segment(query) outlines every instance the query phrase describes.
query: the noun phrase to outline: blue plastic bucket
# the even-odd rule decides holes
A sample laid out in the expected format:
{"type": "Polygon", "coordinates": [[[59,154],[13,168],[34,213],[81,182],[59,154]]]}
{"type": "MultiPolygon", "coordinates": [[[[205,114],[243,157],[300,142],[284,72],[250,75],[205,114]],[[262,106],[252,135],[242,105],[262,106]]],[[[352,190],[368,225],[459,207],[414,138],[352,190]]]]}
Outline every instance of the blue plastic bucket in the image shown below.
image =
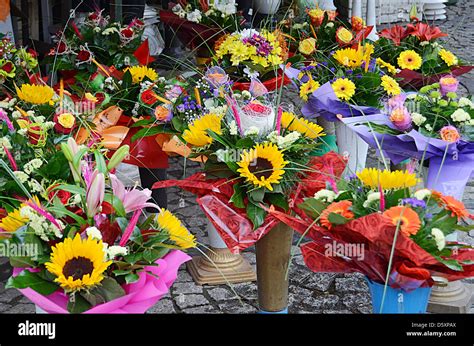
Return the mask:
{"type": "Polygon", "coordinates": [[[431,287],[422,288],[418,288],[412,291],[408,292],[401,289],[395,289],[388,286],[387,287],[382,311],[380,311],[384,290],[384,285],[372,281],[367,279],[372,298],[373,312],[376,313],[394,313],[392,314],[401,313],[426,313],[429,298],[431,291],[431,287]]]}

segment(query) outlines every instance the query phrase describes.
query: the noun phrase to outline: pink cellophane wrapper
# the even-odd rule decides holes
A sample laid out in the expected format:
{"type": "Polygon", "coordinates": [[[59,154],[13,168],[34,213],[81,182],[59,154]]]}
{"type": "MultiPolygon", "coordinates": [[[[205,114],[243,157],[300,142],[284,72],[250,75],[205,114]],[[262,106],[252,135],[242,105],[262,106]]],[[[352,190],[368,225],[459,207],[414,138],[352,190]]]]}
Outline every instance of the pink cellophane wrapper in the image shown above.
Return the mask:
{"type": "Polygon", "coordinates": [[[405,87],[411,87],[415,89],[419,89],[424,86],[439,82],[440,78],[446,75],[451,75],[457,77],[469,72],[474,68],[474,66],[460,66],[452,68],[450,72],[437,74],[425,76],[418,72],[406,69],[402,70],[394,76],[397,78],[401,78],[401,81],[399,81],[400,86],[405,87]]]}
{"type": "MultiPolygon", "coordinates": [[[[207,217],[219,233],[231,252],[237,253],[253,245],[281,221],[269,213],[259,228],[253,230],[253,225],[246,215],[246,210],[235,207],[230,201],[233,194],[233,186],[237,180],[219,179],[206,179],[205,173],[198,173],[182,180],[174,180],[160,181],[154,184],[153,189],[177,186],[198,196],[197,201],[207,217]]],[[[290,206],[301,203],[305,197],[313,196],[315,192],[326,187],[326,183],[331,179],[335,179],[341,175],[344,170],[346,162],[343,157],[333,152],[330,152],[320,157],[313,157],[309,164],[310,168],[308,173],[295,188],[290,200],[290,206]]]]}
{"type": "MultiPolygon", "coordinates": [[[[139,273],[139,280],[131,284],[123,285],[126,295],[106,303],[95,306],[84,313],[88,314],[97,313],[109,314],[130,313],[144,313],[166,294],[177,277],[177,273],[180,266],[192,258],[180,250],[173,250],[163,258],[156,261],[157,266],[147,266],[144,272],[139,273]],[[147,271],[152,272],[156,277],[145,272],[147,271]]],[[[31,288],[27,288],[18,290],[39,307],[48,313],[57,314],[68,314],[67,308],[68,298],[64,293],[59,291],[47,296],[42,295],[31,288]]],[[[13,275],[17,275],[24,269],[16,268],[13,275]]]]}

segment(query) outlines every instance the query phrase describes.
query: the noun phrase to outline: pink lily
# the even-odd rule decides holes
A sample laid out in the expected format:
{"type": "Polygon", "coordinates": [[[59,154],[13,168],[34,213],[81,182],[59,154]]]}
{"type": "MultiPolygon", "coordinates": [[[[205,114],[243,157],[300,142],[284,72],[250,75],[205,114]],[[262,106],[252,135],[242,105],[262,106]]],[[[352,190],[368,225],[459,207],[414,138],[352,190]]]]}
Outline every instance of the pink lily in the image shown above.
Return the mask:
{"type": "Polygon", "coordinates": [[[148,207],[159,208],[156,204],[149,202],[152,192],[151,190],[147,189],[140,190],[135,188],[127,190],[124,185],[114,174],[110,174],[111,183],[114,196],[121,200],[122,203],[126,212],[127,213],[142,209],[148,207]]]}
{"type": "Polygon", "coordinates": [[[92,218],[98,212],[101,205],[104,199],[105,193],[105,179],[104,174],[99,172],[97,169],[92,174],[91,178],[91,182],[87,189],[86,196],[86,201],[87,217],[92,218]]]}
{"type": "Polygon", "coordinates": [[[7,113],[4,110],[0,108],[0,120],[5,122],[10,132],[15,130],[13,124],[8,117],[7,113]]]}
{"type": "Polygon", "coordinates": [[[281,107],[278,107],[278,112],[276,121],[275,130],[276,130],[279,135],[280,133],[281,127],[281,123],[282,115],[283,111],[281,107]]]}
{"type": "Polygon", "coordinates": [[[17,171],[18,170],[18,166],[17,166],[16,162],[13,157],[9,150],[7,149],[5,145],[3,145],[3,148],[6,155],[8,159],[13,170],[13,171],[17,171]]]}
{"type": "Polygon", "coordinates": [[[124,232],[119,244],[121,246],[125,246],[125,245],[129,239],[138,221],[140,214],[140,210],[136,210],[133,215],[127,227],[124,232]]]}

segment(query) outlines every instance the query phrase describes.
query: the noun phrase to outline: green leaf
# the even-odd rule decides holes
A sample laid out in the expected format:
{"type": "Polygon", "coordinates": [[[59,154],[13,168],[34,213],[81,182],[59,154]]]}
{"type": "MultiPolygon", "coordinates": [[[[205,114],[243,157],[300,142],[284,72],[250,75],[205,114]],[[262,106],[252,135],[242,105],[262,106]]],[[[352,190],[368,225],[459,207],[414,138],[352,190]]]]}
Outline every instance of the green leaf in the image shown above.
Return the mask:
{"type": "Polygon", "coordinates": [[[307,198],[304,202],[298,205],[298,207],[302,210],[310,217],[314,219],[317,219],[320,215],[324,209],[326,209],[327,205],[321,201],[314,198],[307,198]]]}
{"type": "Polygon", "coordinates": [[[260,207],[256,205],[249,201],[246,210],[247,215],[252,222],[254,227],[254,229],[256,229],[262,225],[266,216],[267,213],[260,207]]]}
{"type": "Polygon", "coordinates": [[[68,184],[62,184],[54,187],[52,190],[63,190],[69,192],[73,194],[78,194],[80,195],[85,196],[86,192],[86,190],[82,187],[74,185],[68,184]]]}
{"type": "Polygon", "coordinates": [[[77,314],[82,313],[90,309],[92,306],[82,295],[78,294],[76,294],[73,298],[68,301],[68,303],[67,308],[68,312],[77,314]]]}
{"type": "Polygon", "coordinates": [[[433,255],[438,261],[442,263],[450,269],[456,271],[463,271],[463,269],[462,267],[457,260],[447,260],[442,258],[442,257],[433,255]]]}
{"type": "Polygon", "coordinates": [[[15,277],[10,277],[5,287],[8,288],[15,288],[19,289],[30,288],[34,290],[43,295],[49,295],[56,291],[59,287],[55,284],[46,280],[42,279],[37,273],[33,273],[27,270],[23,270],[20,274],[15,277]]]}
{"type": "Polygon", "coordinates": [[[248,192],[247,194],[249,198],[253,203],[257,204],[263,202],[265,195],[265,189],[263,188],[257,188],[259,189],[254,189],[248,192]]]}
{"type": "Polygon", "coordinates": [[[142,260],[143,256],[143,253],[139,252],[140,253],[134,253],[124,256],[124,260],[129,263],[132,264],[134,264],[139,261],[142,260]]]}
{"type": "Polygon", "coordinates": [[[149,263],[152,264],[156,262],[159,258],[161,258],[166,255],[169,251],[169,250],[170,249],[162,247],[164,248],[149,249],[144,251],[143,255],[143,259],[149,263]]]}
{"type": "Polygon", "coordinates": [[[125,279],[126,283],[129,284],[135,282],[139,280],[139,275],[138,275],[134,273],[131,273],[127,275],[126,274],[125,279]]]}
{"type": "Polygon", "coordinates": [[[113,274],[115,274],[115,276],[119,276],[126,275],[130,274],[132,270],[130,269],[128,270],[115,270],[114,269],[113,274]]]}
{"type": "Polygon", "coordinates": [[[337,225],[341,225],[345,224],[350,221],[350,220],[339,214],[333,213],[329,213],[328,218],[328,219],[331,223],[332,224],[337,225]]]}
{"type": "Polygon", "coordinates": [[[10,264],[12,267],[17,268],[34,267],[35,265],[34,261],[31,258],[27,257],[10,256],[9,258],[10,264]]]}
{"type": "Polygon", "coordinates": [[[79,166],[80,168],[80,162],[85,154],[87,153],[88,149],[89,148],[82,148],[74,155],[73,160],[73,165],[76,169],[77,167],[79,172],[80,171],[79,166]]]}
{"type": "Polygon", "coordinates": [[[160,133],[162,133],[160,128],[157,126],[153,126],[155,127],[143,128],[141,129],[135,133],[132,137],[132,142],[136,141],[142,138],[156,135],[160,133]]]}
{"type": "Polygon", "coordinates": [[[207,129],[209,130],[206,131],[209,136],[216,141],[222,144],[223,146],[228,147],[232,147],[232,145],[228,142],[227,141],[224,137],[216,133],[211,130],[207,129]]]}
{"type": "Polygon", "coordinates": [[[266,197],[268,199],[269,203],[283,209],[283,210],[288,211],[289,207],[288,202],[284,195],[280,194],[270,193],[272,194],[267,194],[266,197]]]}
{"type": "Polygon", "coordinates": [[[107,167],[105,160],[103,156],[100,152],[96,151],[95,150],[94,155],[96,163],[96,168],[97,168],[99,172],[106,174],[108,172],[107,167]]]}
{"type": "Polygon", "coordinates": [[[112,205],[114,209],[120,217],[125,217],[126,215],[126,210],[125,210],[122,202],[119,198],[112,194],[105,194],[104,197],[104,201],[112,205]]]}
{"type": "Polygon", "coordinates": [[[255,145],[254,140],[248,137],[244,138],[242,138],[237,141],[235,146],[238,148],[244,149],[251,148],[255,145]]]}
{"type": "Polygon", "coordinates": [[[240,183],[236,183],[235,185],[234,183],[233,190],[234,192],[230,200],[230,202],[234,204],[237,208],[245,208],[244,199],[244,193],[242,187],[240,183]]]}

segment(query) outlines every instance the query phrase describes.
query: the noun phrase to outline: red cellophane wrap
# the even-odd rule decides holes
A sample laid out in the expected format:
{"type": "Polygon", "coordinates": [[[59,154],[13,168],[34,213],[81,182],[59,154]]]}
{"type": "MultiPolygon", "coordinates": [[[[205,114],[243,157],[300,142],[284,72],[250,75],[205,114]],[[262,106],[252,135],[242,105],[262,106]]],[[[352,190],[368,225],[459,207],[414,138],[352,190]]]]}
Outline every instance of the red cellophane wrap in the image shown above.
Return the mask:
{"type": "MultiPolygon", "coordinates": [[[[233,185],[238,181],[225,179],[206,179],[205,173],[197,173],[183,180],[173,180],[161,181],[154,184],[153,189],[176,186],[197,195],[197,202],[231,251],[237,253],[253,245],[273,228],[280,221],[272,215],[268,214],[262,226],[254,230],[252,223],[246,215],[246,210],[235,207],[230,201],[233,194],[233,185]]],[[[321,157],[316,157],[311,160],[311,176],[307,176],[296,189],[296,193],[292,197],[291,204],[304,197],[311,196],[316,192],[326,186],[326,182],[331,178],[335,179],[334,174],[338,176],[343,172],[345,165],[342,157],[332,151],[321,157]]]]}
{"type": "Polygon", "coordinates": [[[193,49],[200,47],[204,48],[208,47],[211,51],[217,39],[225,33],[221,28],[211,27],[201,24],[192,22],[178,16],[171,11],[167,10],[160,10],[160,20],[166,25],[170,26],[176,33],[182,43],[188,48],[193,49]]]}
{"type": "MultiPolygon", "coordinates": [[[[270,209],[270,214],[302,234],[313,240],[301,246],[302,253],[306,264],[310,269],[316,272],[361,272],[373,281],[384,283],[389,265],[390,255],[395,234],[397,228],[379,213],[371,214],[352,221],[344,225],[337,225],[331,230],[313,224],[313,220],[307,217],[299,218],[270,209]],[[337,256],[337,250],[344,248],[344,256],[337,256]],[[349,249],[355,250],[355,245],[358,245],[359,252],[350,253],[349,249]]],[[[393,259],[388,285],[394,288],[401,288],[408,291],[421,287],[426,287],[434,285],[430,275],[439,275],[451,281],[474,276],[474,265],[463,265],[464,271],[455,271],[448,268],[419,246],[412,240],[399,232],[393,259]]],[[[474,251],[469,249],[459,249],[458,254],[452,257],[458,260],[474,260],[474,251]]]]}
{"type": "MultiPolygon", "coordinates": [[[[268,91],[273,91],[282,87],[282,85],[287,85],[291,83],[291,80],[285,75],[287,74],[283,74],[281,70],[279,70],[278,73],[277,77],[272,78],[261,83],[266,87],[268,91]]],[[[236,82],[232,85],[232,89],[235,90],[242,91],[251,89],[250,88],[250,82],[236,82]]]]}
{"type": "Polygon", "coordinates": [[[405,87],[410,87],[415,89],[419,89],[424,86],[439,82],[440,78],[447,75],[451,75],[457,77],[469,72],[474,68],[474,66],[461,66],[457,67],[454,67],[450,72],[425,76],[418,72],[406,69],[401,70],[398,74],[395,75],[396,78],[402,78],[399,82],[400,86],[405,87]]]}

